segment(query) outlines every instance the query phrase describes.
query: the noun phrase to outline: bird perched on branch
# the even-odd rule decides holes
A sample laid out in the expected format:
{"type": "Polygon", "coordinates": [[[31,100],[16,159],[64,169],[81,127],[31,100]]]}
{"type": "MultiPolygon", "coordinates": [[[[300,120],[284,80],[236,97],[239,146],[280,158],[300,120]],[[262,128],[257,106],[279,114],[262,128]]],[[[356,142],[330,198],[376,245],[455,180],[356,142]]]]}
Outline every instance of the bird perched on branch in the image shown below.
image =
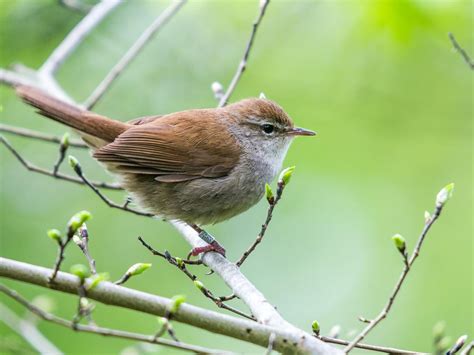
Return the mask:
{"type": "Polygon", "coordinates": [[[264,194],[265,184],[271,182],[279,171],[293,137],[315,135],[313,131],[295,127],[291,119],[279,105],[264,98],[249,98],[221,108],[203,109],[194,109],[158,116],[141,117],[125,123],[77,107],[59,100],[36,88],[18,85],[16,92],[25,101],[38,109],[40,114],[73,128],[92,149],[92,156],[118,177],[123,188],[129,192],[141,207],[158,216],[168,219],[178,219],[191,225],[209,245],[192,250],[193,255],[213,250],[225,255],[225,251],[215,239],[198,226],[223,221],[243,212],[258,202],[264,194]]]}

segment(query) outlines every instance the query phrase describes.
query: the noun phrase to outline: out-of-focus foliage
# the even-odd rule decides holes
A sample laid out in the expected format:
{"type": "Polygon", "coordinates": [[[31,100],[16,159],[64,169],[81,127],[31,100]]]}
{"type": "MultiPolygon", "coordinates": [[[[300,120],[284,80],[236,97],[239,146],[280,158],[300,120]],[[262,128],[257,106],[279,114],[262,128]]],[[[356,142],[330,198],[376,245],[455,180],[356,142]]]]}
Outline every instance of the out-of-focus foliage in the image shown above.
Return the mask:
{"type": "MultiPolygon", "coordinates": [[[[281,104],[300,126],[319,131],[317,137],[296,139],[284,164],[297,167],[263,243],[242,268],[286,318],[309,331],[313,320],[318,319],[323,336],[335,324],[341,325],[343,338],[352,330],[362,328],[356,316],[373,317],[384,304],[403,265],[390,237],[402,233],[410,251],[424,223],[423,211],[433,209],[437,191],[451,181],[456,183],[456,192],[427,239],[426,244],[388,319],[368,338],[369,342],[431,352],[432,327],[438,320],[446,320],[446,332],[455,338],[464,332],[473,335],[472,200],[472,74],[448,41],[447,32],[451,30],[469,53],[473,54],[472,1],[368,1],[272,1],[260,29],[249,65],[232,100],[264,93],[281,104]]],[[[128,282],[127,286],[166,296],[185,294],[189,303],[214,308],[185,277],[162,260],[154,258],[136,241],[139,234],[155,247],[180,255],[186,255],[188,247],[172,228],[164,223],[109,209],[89,189],[26,172],[1,146],[0,255],[50,267],[57,252],[45,233],[48,229],[65,224],[73,213],[86,208],[95,216],[88,224],[91,251],[97,262],[98,272],[109,272],[117,280],[125,268],[137,262],[153,262],[153,268],[128,282]]],[[[240,60],[259,1],[214,1],[191,2],[170,22],[119,79],[96,108],[98,112],[120,119],[216,105],[210,86],[214,80],[227,84],[240,60]]],[[[84,100],[110,68],[167,3],[137,0],[123,3],[76,51],[59,71],[59,81],[77,100],[84,100]]],[[[82,16],[49,0],[0,0],[0,65],[4,67],[16,61],[37,68],[82,16]]],[[[246,213],[209,229],[226,247],[230,258],[237,258],[255,236],[265,215],[266,201],[246,213]]],[[[129,342],[81,334],[40,322],[40,329],[61,349],[68,353],[119,353],[129,342]]],[[[19,102],[10,88],[0,87],[3,122],[63,135],[66,129],[33,113],[32,109],[19,102]]],[[[151,333],[156,332],[156,318],[99,305],[93,315],[100,325],[151,333]]],[[[256,347],[176,324],[177,335],[184,341],[248,352],[261,351],[256,347]]],[[[52,167],[56,158],[56,146],[13,137],[8,137],[21,153],[39,165],[52,167]]],[[[7,282],[31,299],[41,292],[54,298],[58,315],[72,318],[77,299],[30,286],[7,282]]],[[[102,178],[107,176],[82,150],[74,152],[89,177],[102,178]]],[[[4,349],[25,349],[27,345],[0,323],[4,349]]],[[[217,277],[199,274],[202,281],[217,294],[229,292],[217,277]]],[[[85,260],[73,244],[68,250],[64,270],[85,260]]],[[[2,296],[1,300],[20,313],[25,311],[2,296]]],[[[107,193],[118,201],[125,199],[121,193],[107,193]]],[[[167,353],[171,351],[152,347],[150,351],[167,353]]],[[[61,170],[72,173],[67,163],[61,170]]]]}

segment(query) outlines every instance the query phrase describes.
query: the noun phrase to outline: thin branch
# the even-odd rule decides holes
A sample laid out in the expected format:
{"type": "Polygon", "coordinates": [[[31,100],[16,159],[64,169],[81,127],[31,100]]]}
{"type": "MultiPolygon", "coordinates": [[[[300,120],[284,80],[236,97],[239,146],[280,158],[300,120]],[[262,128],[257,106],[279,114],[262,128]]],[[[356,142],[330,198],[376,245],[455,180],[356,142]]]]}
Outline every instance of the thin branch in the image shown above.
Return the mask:
{"type": "MultiPolygon", "coordinates": [[[[283,327],[271,326],[207,310],[183,303],[173,317],[174,321],[185,323],[215,333],[225,335],[261,346],[267,347],[269,336],[273,332],[277,335],[274,344],[274,350],[286,353],[305,352],[310,352],[322,354],[342,354],[336,349],[293,326],[283,327]]],[[[174,301],[162,297],[115,285],[109,282],[103,281],[94,288],[88,291],[88,298],[107,304],[129,309],[157,316],[163,316],[174,301]]],[[[59,272],[53,284],[48,284],[48,278],[53,270],[29,264],[0,257],[0,276],[76,295],[79,281],[76,276],[63,272],[59,272]]],[[[207,260],[211,260],[210,256],[217,253],[208,253],[203,257],[207,260]]],[[[87,289],[91,282],[91,279],[86,279],[85,284],[87,289]]]]}
{"type": "Polygon", "coordinates": [[[246,68],[247,63],[258,28],[264,16],[265,12],[270,0],[262,0],[260,3],[260,10],[259,14],[252,27],[252,31],[245,50],[244,55],[230,84],[227,89],[225,93],[220,99],[218,107],[222,107],[226,105],[229,99],[236,87],[242,75],[246,68]]]}
{"type": "Polygon", "coordinates": [[[448,36],[452,44],[454,49],[458,52],[459,52],[462,57],[471,70],[474,70],[474,59],[473,61],[464,49],[463,49],[457,41],[453,34],[450,32],[449,31],[448,36]]]}
{"type": "Polygon", "coordinates": [[[80,0],[59,0],[59,4],[69,9],[82,13],[88,13],[92,8],[93,7],[89,5],[80,0]]]}
{"type": "Polygon", "coordinates": [[[97,273],[95,260],[91,255],[89,249],[89,235],[86,223],[83,223],[79,230],[79,240],[74,239],[75,244],[78,246],[86,258],[88,262],[90,270],[91,270],[91,274],[95,275],[97,273]]]}
{"type": "Polygon", "coordinates": [[[269,205],[266,218],[264,224],[262,224],[261,229],[256,239],[253,243],[243,254],[236,263],[239,268],[245,261],[251,253],[255,250],[258,245],[262,240],[269,225],[272,219],[273,214],[273,210],[280,200],[284,189],[285,185],[282,181],[278,181],[276,195],[271,201],[268,201],[269,205]]]}
{"type": "Polygon", "coordinates": [[[77,163],[74,167],[74,170],[79,177],[86,185],[92,189],[95,194],[99,196],[102,201],[106,203],[109,207],[118,209],[133,213],[134,214],[147,217],[152,217],[155,215],[150,213],[144,212],[128,207],[128,203],[121,205],[114,202],[104,195],[102,193],[96,186],[95,184],[87,179],[83,173],[81,166],[77,163]]]}
{"type": "MultiPolygon", "coordinates": [[[[0,132],[5,132],[24,137],[29,138],[60,144],[62,139],[61,137],[56,136],[24,128],[9,125],[0,123],[0,132]]],[[[70,139],[68,144],[72,147],[83,148],[88,148],[88,146],[80,140],[76,139],[70,139]]]]}
{"type": "MultiPolygon", "coordinates": [[[[191,265],[198,265],[203,263],[201,261],[197,261],[182,259],[178,259],[172,256],[166,251],[162,253],[156,250],[139,236],[139,240],[143,246],[144,246],[154,255],[162,257],[172,265],[176,267],[186,275],[189,279],[193,281],[197,281],[197,276],[192,273],[187,269],[186,264],[191,265]]],[[[222,308],[241,316],[254,321],[256,320],[254,317],[226,304],[222,301],[220,297],[216,297],[213,293],[200,282],[194,284],[199,285],[199,289],[205,297],[211,300],[220,308],[222,308]]]]}
{"type": "MultiPolygon", "coordinates": [[[[43,310],[29,302],[15,291],[8,288],[0,284],[0,292],[2,292],[16,301],[33,313],[44,320],[58,325],[78,331],[96,334],[104,336],[108,336],[115,337],[161,345],[182,350],[203,354],[229,354],[231,353],[221,350],[211,349],[189,344],[164,339],[156,338],[152,336],[135,333],[119,330],[88,325],[76,324],[70,321],[56,316],[43,310]]],[[[42,352],[42,353],[53,354],[50,351],[42,352]]]]}
{"type": "Polygon", "coordinates": [[[460,355],[469,355],[474,348],[474,341],[472,341],[461,351],[460,355]]]}
{"type": "MultiPolygon", "coordinates": [[[[32,322],[22,319],[13,312],[7,307],[0,302],[0,320],[18,334],[34,348],[38,353],[54,355],[63,354],[63,352],[57,348],[54,344],[45,337],[32,322]]],[[[0,290],[3,291],[3,286],[0,284],[0,290]]]]}
{"type": "Polygon", "coordinates": [[[174,0],[156,19],[140,36],[132,46],[116,64],[88,98],[83,105],[88,109],[91,109],[101,98],[109,88],[114,81],[126,68],[130,63],[161,28],[171,19],[186,2],[186,0],[174,0]]]}
{"type": "MultiPolygon", "coordinates": [[[[373,351],[385,353],[390,354],[408,355],[423,354],[428,354],[414,351],[405,350],[394,348],[381,346],[373,345],[359,343],[354,347],[356,348],[373,351]]],[[[348,341],[331,337],[321,336],[317,337],[325,342],[330,343],[341,345],[348,345],[351,343],[348,341]]]]}
{"type": "Polygon", "coordinates": [[[33,80],[25,76],[10,70],[0,68],[0,83],[2,83],[10,86],[23,85],[33,86],[37,86],[37,83],[33,80]]]}
{"type": "Polygon", "coordinates": [[[60,66],[72,53],[76,48],[93,29],[100,24],[103,20],[114,8],[120,4],[121,0],[103,0],[95,6],[89,12],[72,30],[52,53],[38,71],[40,77],[53,77],[60,66]]]}
{"type": "Polygon", "coordinates": [[[414,262],[418,256],[426,236],[431,227],[441,214],[444,204],[438,204],[437,202],[433,215],[426,219],[424,227],[419,237],[412,254],[407,263],[405,263],[404,268],[388,300],[385,306],[375,319],[369,321],[368,325],[364,328],[362,332],[355,337],[344,350],[345,354],[352,350],[359,341],[363,340],[372,329],[379,324],[382,320],[386,318],[391,309],[396,298],[414,262]]]}
{"type": "MultiPolygon", "coordinates": [[[[51,171],[36,166],[28,161],[22,157],[10,143],[0,134],[0,141],[17,159],[27,170],[49,176],[53,177],[57,179],[63,180],[80,184],[85,184],[81,179],[71,176],[63,174],[58,172],[56,175],[51,171]]],[[[90,183],[97,187],[110,189],[115,190],[123,190],[119,185],[111,183],[91,181],[90,183]]]]}

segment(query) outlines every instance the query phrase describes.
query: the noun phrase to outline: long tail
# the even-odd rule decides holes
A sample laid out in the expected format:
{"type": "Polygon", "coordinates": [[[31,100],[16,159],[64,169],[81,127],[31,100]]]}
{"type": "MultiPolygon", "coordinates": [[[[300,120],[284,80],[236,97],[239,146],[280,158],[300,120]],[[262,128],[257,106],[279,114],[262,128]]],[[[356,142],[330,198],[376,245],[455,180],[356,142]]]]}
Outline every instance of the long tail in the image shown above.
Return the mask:
{"type": "Polygon", "coordinates": [[[122,122],[114,120],[74,106],[57,99],[36,88],[28,86],[16,86],[16,93],[26,102],[39,110],[38,112],[42,115],[64,124],[77,130],[81,133],[85,134],[83,138],[87,141],[89,137],[98,138],[106,143],[110,143],[119,135],[128,129],[130,126],[122,122]]]}

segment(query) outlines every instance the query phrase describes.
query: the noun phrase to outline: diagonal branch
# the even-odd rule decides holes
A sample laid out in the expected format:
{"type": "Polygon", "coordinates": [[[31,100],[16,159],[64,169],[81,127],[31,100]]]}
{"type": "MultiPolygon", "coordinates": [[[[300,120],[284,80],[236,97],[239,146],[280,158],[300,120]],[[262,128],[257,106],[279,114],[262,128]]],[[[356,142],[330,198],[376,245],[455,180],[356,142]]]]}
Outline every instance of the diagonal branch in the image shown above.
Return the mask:
{"type": "Polygon", "coordinates": [[[114,81],[126,68],[152,38],[178,11],[186,2],[186,0],[174,0],[141,35],[132,46],[110,71],[85,102],[84,105],[87,109],[91,109],[101,98],[109,88],[114,81]]]}
{"type": "Polygon", "coordinates": [[[474,59],[473,61],[464,49],[463,49],[457,41],[453,34],[450,32],[449,31],[448,36],[455,50],[460,53],[460,54],[471,70],[474,70],[474,59]]]}
{"type": "Polygon", "coordinates": [[[240,62],[236,72],[224,95],[220,99],[218,107],[222,107],[226,105],[230,97],[237,86],[242,75],[246,68],[248,59],[255,39],[258,28],[265,14],[266,9],[270,2],[270,0],[262,0],[260,3],[260,11],[258,16],[252,26],[252,31],[245,50],[244,55],[240,62]]]}
{"type": "MultiPolygon", "coordinates": [[[[287,327],[275,327],[210,311],[187,304],[182,304],[173,317],[174,320],[216,333],[228,336],[262,346],[267,347],[269,338],[272,332],[276,335],[273,348],[277,351],[288,353],[341,354],[340,351],[324,343],[318,339],[291,326],[287,327]]],[[[158,296],[116,285],[104,281],[88,292],[88,297],[102,303],[129,309],[157,316],[164,316],[169,308],[173,304],[172,300],[158,296]]],[[[5,258],[0,258],[0,276],[76,295],[80,281],[78,277],[64,272],[59,272],[53,284],[48,284],[48,278],[53,270],[5,258]]],[[[85,282],[86,288],[92,281],[87,278],[85,282]]],[[[216,253],[209,253],[205,255],[212,255],[216,253]]]]}

